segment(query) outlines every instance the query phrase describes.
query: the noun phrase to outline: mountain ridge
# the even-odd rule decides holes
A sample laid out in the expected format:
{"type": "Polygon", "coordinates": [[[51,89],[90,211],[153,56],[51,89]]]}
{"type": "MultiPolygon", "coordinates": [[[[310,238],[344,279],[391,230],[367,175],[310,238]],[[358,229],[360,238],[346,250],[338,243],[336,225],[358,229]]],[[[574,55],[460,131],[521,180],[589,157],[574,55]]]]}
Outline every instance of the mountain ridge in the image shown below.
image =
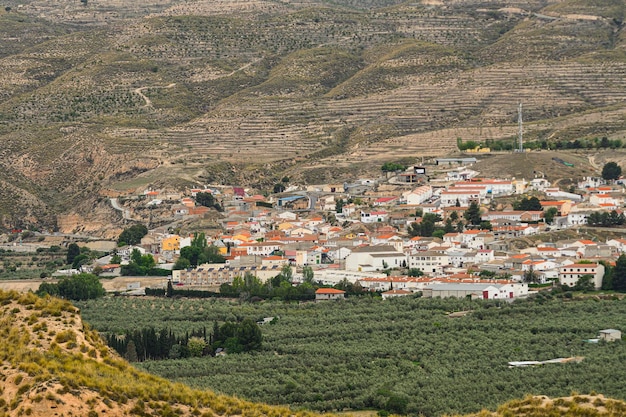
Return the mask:
{"type": "Polygon", "coordinates": [[[62,7],[54,3],[32,0],[20,5],[13,1],[0,14],[0,39],[10,40],[0,51],[0,137],[5,145],[0,170],[0,179],[10,185],[0,195],[0,215],[3,228],[28,227],[60,228],[58,216],[75,216],[78,223],[63,223],[62,231],[86,231],[110,235],[122,220],[103,198],[130,178],[166,170],[169,175],[159,177],[159,185],[174,188],[206,182],[214,168],[229,163],[238,173],[227,177],[229,182],[265,190],[288,171],[293,180],[310,182],[317,177],[320,165],[338,167],[328,173],[339,182],[350,179],[352,172],[375,172],[382,162],[399,157],[439,156],[457,151],[456,140],[515,140],[517,102],[524,102],[525,140],[545,140],[551,143],[604,136],[614,139],[626,138],[626,60],[623,30],[624,3],[608,0],[589,4],[575,0],[555,1],[429,2],[367,1],[313,2],[220,2],[140,1],[131,6],[115,0],[94,0],[62,7]]]}

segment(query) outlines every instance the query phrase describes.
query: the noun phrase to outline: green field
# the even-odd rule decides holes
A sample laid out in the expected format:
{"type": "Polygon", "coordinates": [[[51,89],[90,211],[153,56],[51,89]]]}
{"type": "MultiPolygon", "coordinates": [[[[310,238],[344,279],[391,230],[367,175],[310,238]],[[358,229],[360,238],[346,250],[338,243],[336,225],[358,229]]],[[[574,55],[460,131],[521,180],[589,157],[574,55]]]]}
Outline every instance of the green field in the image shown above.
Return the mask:
{"type": "Polygon", "coordinates": [[[276,324],[262,326],[263,347],[261,352],[215,357],[145,362],[136,365],[150,372],[197,387],[273,404],[286,403],[297,409],[332,410],[386,409],[430,416],[478,411],[530,393],[564,397],[575,391],[582,393],[596,392],[623,399],[626,374],[618,371],[626,359],[626,346],[623,342],[588,344],[582,340],[596,337],[599,330],[607,328],[626,329],[626,302],[617,300],[564,301],[560,299],[516,302],[512,304],[474,301],[408,298],[385,301],[367,298],[320,304],[288,304],[280,303],[240,304],[216,300],[128,299],[111,298],[79,304],[84,319],[99,331],[116,333],[153,326],[157,330],[167,327],[180,334],[205,327],[210,331],[214,322],[247,318],[279,317],[276,324]],[[583,355],[581,363],[553,364],[530,368],[508,368],[508,361],[542,360],[583,355]],[[448,318],[447,312],[473,310],[465,318],[448,318]]]}

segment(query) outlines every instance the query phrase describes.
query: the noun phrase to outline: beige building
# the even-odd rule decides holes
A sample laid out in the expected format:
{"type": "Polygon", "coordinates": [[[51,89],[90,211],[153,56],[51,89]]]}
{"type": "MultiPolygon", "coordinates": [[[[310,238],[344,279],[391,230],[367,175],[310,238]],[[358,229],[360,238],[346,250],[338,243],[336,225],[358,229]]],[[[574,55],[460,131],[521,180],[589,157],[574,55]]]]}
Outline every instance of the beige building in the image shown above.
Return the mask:
{"type": "Polygon", "coordinates": [[[621,330],[611,329],[600,330],[598,338],[601,340],[607,341],[608,342],[612,341],[621,340],[621,330]]]}
{"type": "Polygon", "coordinates": [[[559,273],[559,283],[562,285],[566,285],[570,287],[574,287],[582,276],[587,275],[591,275],[595,290],[601,288],[605,270],[603,265],[594,263],[579,263],[577,264],[571,264],[560,268],[559,273]]]}
{"type": "Polygon", "coordinates": [[[225,283],[231,284],[236,276],[243,277],[246,273],[250,273],[263,282],[276,276],[281,273],[281,266],[277,265],[267,266],[248,266],[234,267],[224,264],[205,264],[193,269],[179,270],[172,271],[172,282],[179,285],[188,286],[193,286],[212,287],[219,286],[225,283]]]}
{"type": "Polygon", "coordinates": [[[315,297],[316,302],[320,301],[345,299],[345,291],[340,290],[332,288],[320,288],[316,290],[315,297]]]}

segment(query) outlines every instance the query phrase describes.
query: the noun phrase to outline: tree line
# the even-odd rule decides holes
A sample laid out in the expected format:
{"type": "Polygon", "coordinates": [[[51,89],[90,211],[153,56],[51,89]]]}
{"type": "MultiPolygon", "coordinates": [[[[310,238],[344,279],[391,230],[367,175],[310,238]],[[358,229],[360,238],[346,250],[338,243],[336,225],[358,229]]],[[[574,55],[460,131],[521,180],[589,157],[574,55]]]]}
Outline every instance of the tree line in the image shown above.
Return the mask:
{"type": "MultiPolygon", "coordinates": [[[[480,206],[475,202],[470,202],[469,206],[463,213],[463,218],[462,220],[456,212],[452,212],[448,218],[442,223],[443,219],[439,214],[431,213],[424,213],[420,210],[416,211],[416,217],[420,217],[419,221],[413,222],[408,226],[408,234],[412,237],[417,236],[442,238],[447,233],[457,232],[461,233],[466,229],[492,230],[491,222],[482,220],[480,206]]],[[[460,203],[458,200],[456,206],[460,208],[460,203]]]]}
{"type": "Polygon", "coordinates": [[[142,362],[148,360],[176,359],[193,357],[212,356],[219,348],[228,353],[235,353],[248,352],[261,349],[262,343],[262,333],[257,323],[247,318],[240,322],[226,322],[220,326],[215,321],[212,333],[208,334],[206,327],[188,332],[183,335],[178,335],[170,328],[164,328],[157,332],[154,327],[132,330],[128,330],[122,335],[111,333],[106,337],[107,344],[130,362],[142,362]]]}
{"type": "Polygon", "coordinates": [[[183,247],[180,251],[180,255],[173,268],[176,270],[180,270],[198,266],[205,263],[225,263],[226,261],[224,257],[219,253],[219,248],[213,245],[208,245],[206,237],[204,233],[200,233],[195,235],[191,242],[190,246],[183,247]]]}
{"type": "MultiPolygon", "coordinates": [[[[529,149],[541,149],[545,150],[554,149],[617,149],[621,148],[625,145],[621,139],[616,139],[612,140],[605,137],[596,137],[592,139],[577,139],[570,141],[550,141],[544,140],[524,142],[524,148],[529,149]]],[[[515,140],[501,140],[487,139],[483,145],[493,151],[511,151],[516,147],[515,140]]],[[[470,140],[464,142],[461,138],[457,138],[457,148],[462,151],[474,149],[483,146],[481,142],[470,140]]]]}
{"type": "Polygon", "coordinates": [[[620,226],[626,224],[626,216],[622,213],[621,214],[614,210],[610,212],[594,212],[590,213],[587,217],[587,224],[590,226],[599,226],[603,227],[620,226]]]}
{"type": "Polygon", "coordinates": [[[129,264],[121,265],[121,276],[165,276],[170,275],[170,271],[157,267],[154,257],[150,254],[143,254],[136,248],[134,248],[131,253],[129,264]]]}
{"type": "Polygon", "coordinates": [[[55,296],[71,300],[85,300],[98,298],[104,296],[105,291],[98,277],[95,275],[87,273],[81,273],[62,278],[56,283],[42,282],[35,294],[42,296],[48,295],[55,296]]]}

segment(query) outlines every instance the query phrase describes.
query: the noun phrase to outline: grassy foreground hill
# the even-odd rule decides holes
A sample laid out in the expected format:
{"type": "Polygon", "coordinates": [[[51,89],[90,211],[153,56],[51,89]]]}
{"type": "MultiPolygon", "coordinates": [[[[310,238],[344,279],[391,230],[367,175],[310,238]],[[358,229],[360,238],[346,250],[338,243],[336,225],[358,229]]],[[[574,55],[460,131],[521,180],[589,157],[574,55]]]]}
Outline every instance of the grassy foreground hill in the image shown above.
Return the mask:
{"type": "MultiPolygon", "coordinates": [[[[287,408],[247,402],[235,398],[198,390],[138,371],[114,353],[103,343],[98,334],[82,322],[78,309],[69,302],[53,298],[40,298],[31,293],[0,292],[0,357],[1,363],[0,416],[124,416],[128,415],[149,416],[273,416],[314,416],[319,414],[302,411],[296,412],[287,408]]],[[[597,396],[574,395],[570,398],[550,399],[546,397],[529,397],[504,404],[496,412],[484,411],[471,416],[621,416],[626,414],[626,403],[597,396]]]]}
{"type": "Polygon", "coordinates": [[[178,415],[213,416],[217,415],[242,416],[305,416],[314,414],[305,412],[295,413],[287,408],[255,404],[206,391],[194,390],[183,385],[173,383],[137,370],[116,355],[103,343],[98,334],[82,323],[78,310],[70,302],[52,298],[40,298],[31,293],[22,295],[12,292],[0,292],[1,313],[0,318],[0,358],[2,362],[0,398],[0,416],[48,416],[52,415],[79,416],[114,416],[137,415],[173,416],[178,415]]]}

